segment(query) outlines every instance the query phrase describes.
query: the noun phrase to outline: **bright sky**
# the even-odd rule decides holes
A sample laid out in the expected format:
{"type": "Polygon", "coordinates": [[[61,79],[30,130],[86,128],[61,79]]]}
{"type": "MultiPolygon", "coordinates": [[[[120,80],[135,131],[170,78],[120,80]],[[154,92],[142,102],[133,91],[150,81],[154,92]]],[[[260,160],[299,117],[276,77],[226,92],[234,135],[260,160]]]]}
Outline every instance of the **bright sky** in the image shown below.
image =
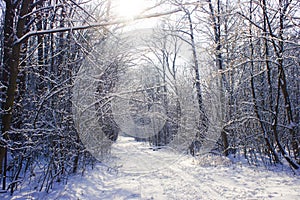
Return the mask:
{"type": "MultiPolygon", "coordinates": [[[[112,0],[112,7],[116,16],[121,18],[130,20],[131,19],[141,14],[146,9],[151,7],[155,5],[156,0],[112,0]]],[[[135,28],[132,27],[133,29],[138,28],[151,28],[155,27],[157,20],[158,19],[147,19],[143,20],[137,20],[139,21],[133,23],[135,28]]]]}
{"type": "Polygon", "coordinates": [[[147,7],[148,4],[149,6],[149,1],[141,0],[114,0],[116,9],[116,14],[121,17],[128,18],[132,18],[136,16],[147,7]]]}

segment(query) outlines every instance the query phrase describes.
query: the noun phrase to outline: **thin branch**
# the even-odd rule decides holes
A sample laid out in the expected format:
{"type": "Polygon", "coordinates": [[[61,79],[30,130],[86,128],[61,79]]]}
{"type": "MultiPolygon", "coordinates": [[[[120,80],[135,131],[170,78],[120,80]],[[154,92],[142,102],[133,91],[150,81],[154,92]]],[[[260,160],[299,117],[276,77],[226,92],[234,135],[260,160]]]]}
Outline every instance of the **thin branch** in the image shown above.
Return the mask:
{"type": "Polygon", "coordinates": [[[97,23],[92,23],[88,25],[79,26],[71,27],[56,28],[54,29],[46,30],[32,31],[27,33],[20,38],[17,39],[14,43],[14,45],[20,44],[21,43],[27,39],[32,36],[49,34],[54,33],[71,31],[89,29],[91,28],[104,27],[119,24],[127,23],[133,21],[144,19],[154,18],[173,14],[178,12],[182,10],[180,9],[177,9],[166,12],[160,13],[156,13],[145,15],[138,16],[134,18],[131,20],[125,19],[127,20],[121,19],[123,20],[117,20],[109,22],[97,23]]]}

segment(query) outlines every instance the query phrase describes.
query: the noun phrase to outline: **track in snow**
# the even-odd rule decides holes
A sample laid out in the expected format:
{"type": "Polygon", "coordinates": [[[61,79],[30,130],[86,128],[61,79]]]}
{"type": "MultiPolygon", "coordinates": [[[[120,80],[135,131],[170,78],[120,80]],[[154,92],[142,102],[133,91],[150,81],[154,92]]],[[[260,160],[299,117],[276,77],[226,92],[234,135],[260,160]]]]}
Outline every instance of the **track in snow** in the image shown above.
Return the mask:
{"type": "MultiPolygon", "coordinates": [[[[161,149],[157,151],[153,151],[144,143],[136,142],[131,138],[120,137],[120,139],[113,148],[111,162],[108,163],[109,167],[99,163],[94,170],[89,170],[83,177],[79,175],[72,177],[67,184],[57,188],[49,194],[28,192],[25,189],[18,192],[12,199],[54,199],[65,200],[69,199],[86,200],[111,200],[115,199],[126,200],[148,200],[193,199],[267,199],[300,199],[300,179],[285,172],[274,172],[252,168],[246,165],[230,164],[215,166],[201,166],[198,159],[187,155],[180,155],[167,149],[161,149]]],[[[209,162],[215,162],[213,156],[209,162]]]]}

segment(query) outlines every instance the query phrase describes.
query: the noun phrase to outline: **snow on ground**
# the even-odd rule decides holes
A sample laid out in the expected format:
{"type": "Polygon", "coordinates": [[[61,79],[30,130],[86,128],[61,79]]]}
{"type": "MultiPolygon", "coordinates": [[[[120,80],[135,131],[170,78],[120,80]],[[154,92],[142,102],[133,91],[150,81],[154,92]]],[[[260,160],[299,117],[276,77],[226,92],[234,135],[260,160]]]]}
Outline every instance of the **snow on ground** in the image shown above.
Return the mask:
{"type": "Polygon", "coordinates": [[[217,156],[198,158],[193,158],[187,155],[179,155],[167,149],[161,149],[154,151],[145,144],[139,142],[135,142],[132,138],[120,137],[117,143],[112,150],[112,157],[109,166],[102,164],[97,164],[94,170],[88,170],[84,176],[78,175],[71,177],[66,185],[56,185],[56,188],[49,194],[33,192],[29,192],[26,188],[16,191],[15,195],[11,197],[5,195],[5,199],[24,200],[22,199],[77,200],[136,200],[140,199],[145,200],[161,200],[178,199],[182,200],[209,199],[293,199],[300,199],[300,181],[299,176],[294,176],[289,172],[280,170],[274,171],[268,171],[264,169],[251,167],[247,165],[237,163],[233,164],[227,159],[217,156]]]}

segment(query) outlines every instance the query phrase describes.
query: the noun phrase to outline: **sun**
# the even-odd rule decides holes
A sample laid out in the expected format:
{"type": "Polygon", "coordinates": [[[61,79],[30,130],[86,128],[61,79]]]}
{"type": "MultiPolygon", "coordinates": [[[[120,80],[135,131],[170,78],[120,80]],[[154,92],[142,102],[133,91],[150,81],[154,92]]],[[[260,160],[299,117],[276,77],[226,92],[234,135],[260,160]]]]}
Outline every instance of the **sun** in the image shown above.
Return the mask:
{"type": "Polygon", "coordinates": [[[117,16],[121,18],[131,19],[139,15],[147,6],[147,5],[146,1],[142,0],[115,0],[115,11],[117,16]]]}

